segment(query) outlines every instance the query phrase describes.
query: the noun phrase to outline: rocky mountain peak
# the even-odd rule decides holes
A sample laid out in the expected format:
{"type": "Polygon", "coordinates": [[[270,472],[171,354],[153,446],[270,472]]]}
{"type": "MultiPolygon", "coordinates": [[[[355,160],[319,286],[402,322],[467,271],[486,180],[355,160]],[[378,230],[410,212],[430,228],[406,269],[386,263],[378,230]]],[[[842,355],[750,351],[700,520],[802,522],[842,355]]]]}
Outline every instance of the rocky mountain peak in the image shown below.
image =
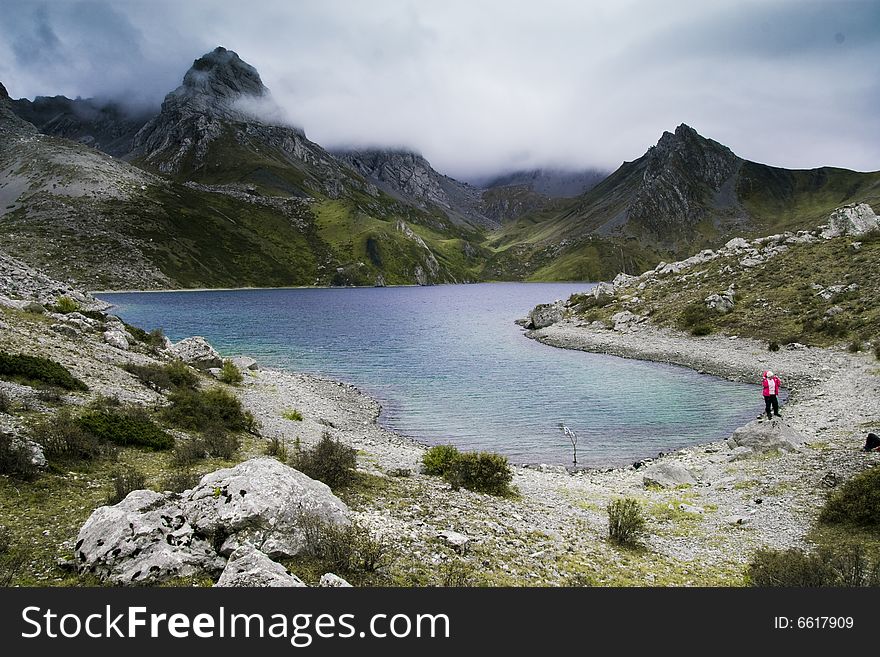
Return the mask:
{"type": "Polygon", "coordinates": [[[664,132],[657,144],[647,151],[648,166],[645,175],[646,182],[662,176],[668,176],[671,168],[679,173],[716,189],[733,173],[740,160],[729,148],[717,142],[703,137],[693,128],[685,124],[679,124],[674,133],[664,132]]]}
{"type": "Polygon", "coordinates": [[[5,87],[1,82],[0,84],[0,101],[6,100],[10,99],[7,91],[5,87]]]}
{"type": "Polygon", "coordinates": [[[235,99],[243,96],[262,97],[268,95],[268,91],[255,68],[241,59],[236,52],[219,47],[195,60],[183,79],[183,84],[173,93],[177,95],[205,95],[223,99],[235,99]]]}

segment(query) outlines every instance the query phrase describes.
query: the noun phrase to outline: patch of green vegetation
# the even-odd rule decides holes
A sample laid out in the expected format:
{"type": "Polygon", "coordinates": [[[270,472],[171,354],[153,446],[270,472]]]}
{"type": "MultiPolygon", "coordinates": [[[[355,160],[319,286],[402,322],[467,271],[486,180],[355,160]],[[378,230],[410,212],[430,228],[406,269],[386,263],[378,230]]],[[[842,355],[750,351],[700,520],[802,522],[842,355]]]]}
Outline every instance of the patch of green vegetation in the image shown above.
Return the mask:
{"type": "Polygon", "coordinates": [[[619,545],[629,547],[637,547],[646,530],[646,525],[641,505],[638,500],[630,498],[620,498],[612,501],[607,507],[609,539],[619,545]]]}
{"type": "Polygon", "coordinates": [[[76,301],[66,296],[60,296],[57,300],[54,306],[54,311],[63,314],[67,314],[79,311],[80,307],[76,301]]]}
{"type": "Polygon", "coordinates": [[[218,379],[224,383],[231,385],[237,385],[243,381],[243,376],[241,372],[238,368],[232,361],[227,359],[223,361],[223,364],[218,379]]]}
{"type": "Polygon", "coordinates": [[[122,369],[132,374],[145,386],[159,392],[181,388],[186,389],[196,389],[199,379],[195,371],[178,359],[168,364],[162,365],[152,363],[145,365],[133,363],[127,363],[122,369]]]}
{"type": "Polygon", "coordinates": [[[880,586],[880,550],[870,554],[861,544],[854,543],[842,548],[834,548],[822,547],[810,553],[806,553],[800,549],[776,550],[758,550],[749,565],[748,579],[751,586],[762,587],[843,587],[880,586]]]}
{"type": "Polygon", "coordinates": [[[288,420],[293,421],[302,421],[303,417],[301,413],[296,409],[287,409],[282,413],[282,417],[288,420]]]}
{"type": "Polygon", "coordinates": [[[880,467],[875,466],[853,477],[830,495],[819,517],[820,522],[841,525],[851,525],[876,530],[880,527],[880,467]]]}
{"type": "Polygon", "coordinates": [[[0,377],[22,381],[29,384],[40,383],[57,386],[66,390],[77,391],[88,391],[86,384],[72,375],[64,366],[57,362],[46,358],[21,354],[10,354],[4,351],[0,351],[0,377]]]}
{"type": "Polygon", "coordinates": [[[179,428],[201,431],[213,426],[221,427],[229,431],[257,432],[257,422],[250,412],[244,410],[239,399],[232,393],[220,387],[213,387],[206,390],[197,390],[186,388],[177,388],[168,395],[171,404],[161,411],[162,419],[179,428]]]}
{"type": "Polygon", "coordinates": [[[423,456],[423,473],[440,476],[450,483],[454,490],[462,487],[472,491],[501,496],[515,495],[515,491],[510,487],[512,475],[507,458],[499,454],[488,452],[460,452],[452,445],[440,445],[430,448],[423,456]]]}
{"type": "Polygon", "coordinates": [[[352,483],[356,477],[357,456],[354,449],[332,438],[328,432],[324,432],[320,440],[314,447],[303,449],[297,449],[291,458],[290,463],[291,467],[314,479],[321,481],[335,490],[344,488],[352,483]]]}
{"type": "Polygon", "coordinates": [[[119,446],[130,446],[156,450],[166,450],[174,447],[174,438],[159,427],[141,406],[121,409],[90,409],[83,412],[77,421],[83,430],[96,437],[99,441],[106,442],[119,446]]]}

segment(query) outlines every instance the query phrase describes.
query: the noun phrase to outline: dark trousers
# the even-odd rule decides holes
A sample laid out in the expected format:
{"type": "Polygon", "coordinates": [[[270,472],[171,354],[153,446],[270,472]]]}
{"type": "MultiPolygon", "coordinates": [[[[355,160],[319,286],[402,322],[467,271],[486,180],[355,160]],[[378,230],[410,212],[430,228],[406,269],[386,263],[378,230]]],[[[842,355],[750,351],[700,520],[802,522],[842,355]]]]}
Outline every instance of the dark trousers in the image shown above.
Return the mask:
{"type": "Polygon", "coordinates": [[[779,407],[778,400],[776,395],[769,395],[764,397],[765,401],[765,408],[768,419],[772,419],[771,410],[771,406],[773,413],[777,416],[779,416],[779,407]]]}

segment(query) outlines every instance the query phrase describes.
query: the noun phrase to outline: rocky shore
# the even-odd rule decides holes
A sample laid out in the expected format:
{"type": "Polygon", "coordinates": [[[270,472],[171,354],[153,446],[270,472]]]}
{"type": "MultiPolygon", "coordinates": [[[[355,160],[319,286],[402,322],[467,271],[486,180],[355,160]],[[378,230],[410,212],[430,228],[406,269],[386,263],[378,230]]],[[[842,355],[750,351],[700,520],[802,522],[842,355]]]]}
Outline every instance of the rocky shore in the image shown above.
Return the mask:
{"type": "MultiPolygon", "coordinates": [[[[769,353],[761,344],[737,338],[713,337],[695,338],[642,325],[621,332],[565,320],[527,335],[551,345],[671,363],[739,381],[754,381],[767,366],[778,372],[793,394],[783,409],[784,425],[752,422],[738,439],[694,446],[619,469],[570,471],[560,466],[513,467],[517,497],[496,497],[452,488],[440,478],[419,473],[424,446],[379,427],[380,405],[351,386],[304,374],[260,368],[242,359],[243,383],[228,387],[261,424],[260,435],[244,445],[237,461],[254,462],[273,438],[289,446],[314,444],[325,432],[357,450],[358,468],[372,483],[345,498],[349,517],[391,548],[392,557],[384,569],[382,582],[403,585],[483,584],[492,585],[742,585],[746,565],[756,549],[804,546],[828,490],[877,461],[878,455],[859,452],[866,431],[876,430],[879,416],[877,364],[867,355],[828,349],[795,349],[769,353]],[[606,505],[618,497],[635,497],[643,505],[648,530],[641,550],[624,550],[607,541],[606,505]],[[293,409],[302,419],[290,419],[293,409]]],[[[6,351],[52,357],[89,384],[90,392],[66,395],[66,403],[82,405],[98,394],[118,396],[124,402],[155,408],[165,403],[163,396],[148,389],[122,368],[126,363],[166,363],[175,348],[166,346],[154,352],[108,340],[101,327],[71,325],[71,332],[55,328],[66,319],[24,311],[18,302],[0,308],[0,341],[6,351]]],[[[17,504],[4,507],[2,523],[21,522],[12,532],[35,543],[30,582],[52,584],[68,578],[53,563],[73,558],[78,533],[97,505],[80,500],[52,513],[28,507],[41,498],[10,484],[9,494],[19,495],[17,504]]],[[[22,432],[33,419],[54,411],[33,389],[19,383],[0,381],[6,394],[29,411],[20,417],[0,413],[3,431],[22,432]]],[[[57,484],[94,491],[102,485],[97,473],[53,472],[57,484]]],[[[187,511],[189,497],[161,499],[187,511]]],[[[205,373],[202,385],[220,385],[205,373]]],[[[105,572],[130,572],[123,566],[106,568],[105,572]]],[[[756,384],[756,416],[760,409],[760,391],[756,384]]],[[[246,564],[262,556],[244,555],[246,564]]]]}

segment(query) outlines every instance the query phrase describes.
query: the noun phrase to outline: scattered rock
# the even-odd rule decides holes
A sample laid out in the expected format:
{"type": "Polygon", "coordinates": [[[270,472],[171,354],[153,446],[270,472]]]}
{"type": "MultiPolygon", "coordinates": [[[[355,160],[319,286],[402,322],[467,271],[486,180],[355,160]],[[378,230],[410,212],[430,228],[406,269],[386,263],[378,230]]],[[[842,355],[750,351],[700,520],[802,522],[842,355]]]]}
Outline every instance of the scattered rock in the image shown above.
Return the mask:
{"type": "Polygon", "coordinates": [[[525,327],[529,329],[539,329],[544,328],[562,320],[563,319],[564,305],[560,299],[553,303],[547,304],[539,304],[530,312],[525,323],[525,327]]]}
{"type": "Polygon", "coordinates": [[[461,554],[465,554],[467,552],[471,539],[463,534],[452,530],[446,530],[439,532],[438,537],[455,551],[461,554]]]}
{"type": "Polygon", "coordinates": [[[185,363],[204,370],[222,367],[223,362],[218,352],[201,336],[194,336],[183,340],[171,346],[171,352],[185,363]]]}
{"type": "Polygon", "coordinates": [[[117,330],[104,331],[103,338],[106,343],[115,348],[126,351],[130,348],[128,339],[125,333],[117,330]]]}
{"type": "Polygon", "coordinates": [[[238,356],[231,359],[232,363],[242,372],[249,370],[256,371],[254,370],[259,370],[259,366],[256,360],[250,357],[244,356],[238,356]]]}
{"type": "Polygon", "coordinates": [[[832,488],[837,486],[839,482],[839,478],[837,474],[829,470],[822,478],[821,483],[828,488],[832,488]]]}
{"type": "Polygon", "coordinates": [[[262,552],[251,546],[242,546],[232,553],[215,587],[306,587],[307,585],[294,575],[290,574],[281,564],[273,561],[262,552]]]}
{"type": "Polygon", "coordinates": [[[352,585],[346,580],[339,576],[332,573],[326,573],[320,578],[319,587],[352,587],[352,585]]]}
{"type": "Polygon", "coordinates": [[[336,524],[348,524],[348,507],[333,494],[329,487],[270,457],[259,457],[244,462],[232,468],[219,470],[205,476],[195,488],[188,493],[184,505],[189,521],[201,534],[226,537],[219,549],[221,554],[228,555],[243,544],[250,543],[257,546],[270,557],[294,557],[301,551],[304,543],[303,531],[298,522],[303,513],[314,514],[323,521],[336,524]]]}
{"type": "Polygon", "coordinates": [[[675,461],[663,461],[651,465],[646,468],[643,480],[644,487],[657,486],[663,488],[669,488],[681,485],[693,485],[697,483],[697,480],[693,474],[681,464],[675,461]]]}
{"type": "Polygon", "coordinates": [[[803,445],[806,439],[780,419],[776,418],[771,421],[763,419],[756,419],[743,426],[736,429],[727,441],[728,445],[731,449],[746,448],[753,454],[764,454],[776,451],[798,451],[803,445]]]}

